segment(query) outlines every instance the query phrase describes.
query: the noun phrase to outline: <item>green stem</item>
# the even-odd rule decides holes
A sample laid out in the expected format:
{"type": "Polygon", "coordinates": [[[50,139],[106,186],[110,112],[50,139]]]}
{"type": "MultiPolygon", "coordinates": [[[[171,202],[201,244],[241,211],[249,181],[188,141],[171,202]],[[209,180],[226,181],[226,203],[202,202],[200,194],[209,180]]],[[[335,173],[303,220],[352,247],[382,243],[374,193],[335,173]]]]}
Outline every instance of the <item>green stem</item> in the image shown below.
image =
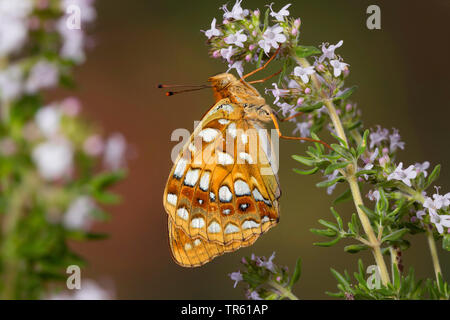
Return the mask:
{"type": "Polygon", "coordinates": [[[441,269],[438,255],[437,250],[436,243],[435,243],[432,231],[427,228],[427,237],[428,243],[430,250],[431,255],[434,269],[437,283],[439,283],[439,274],[443,275],[441,269]]]}
{"type": "Polygon", "coordinates": [[[281,293],[281,298],[286,297],[290,299],[291,300],[299,300],[299,298],[292,293],[292,292],[274,281],[269,281],[268,284],[272,286],[274,288],[281,293]]]}
{"type": "Polygon", "coordinates": [[[22,182],[12,194],[11,193],[9,210],[4,216],[2,223],[2,235],[1,252],[3,263],[3,291],[1,294],[2,299],[15,299],[17,295],[16,291],[17,279],[19,272],[21,260],[17,250],[17,227],[20,220],[26,211],[26,205],[29,200],[31,193],[35,188],[35,179],[30,175],[24,177],[22,182]]]}
{"type": "MultiPolygon", "coordinates": [[[[0,103],[0,120],[4,123],[6,123],[8,121],[9,117],[10,103],[9,101],[5,101],[4,103],[0,103]]],[[[6,68],[8,63],[8,59],[5,57],[0,57],[0,70],[1,70],[6,68]]]]}
{"type": "MultiPolygon", "coordinates": [[[[436,244],[434,239],[432,230],[426,227],[427,236],[427,240],[431,255],[434,269],[437,282],[438,280],[438,276],[439,272],[442,275],[436,244]]],[[[415,190],[412,188],[407,186],[402,183],[397,184],[397,188],[408,195],[414,200],[422,204],[425,202],[425,198],[420,192],[415,190]]]]}
{"type": "MultiPolygon", "coordinates": [[[[356,165],[350,165],[346,172],[346,177],[350,187],[355,207],[364,230],[371,245],[372,252],[380,272],[382,283],[385,285],[390,282],[389,275],[380,247],[380,241],[378,240],[372,227],[369,219],[360,207],[363,205],[361,194],[355,174],[356,165]]],[[[348,141],[343,127],[339,117],[337,114],[336,109],[332,101],[323,94],[324,103],[327,108],[331,120],[338,136],[344,141],[346,145],[345,147],[348,147],[348,141]]],[[[319,92],[322,89],[319,81],[315,75],[310,76],[313,84],[319,92]]],[[[310,66],[309,62],[303,58],[298,58],[294,55],[293,55],[298,64],[304,67],[310,66]]]]}

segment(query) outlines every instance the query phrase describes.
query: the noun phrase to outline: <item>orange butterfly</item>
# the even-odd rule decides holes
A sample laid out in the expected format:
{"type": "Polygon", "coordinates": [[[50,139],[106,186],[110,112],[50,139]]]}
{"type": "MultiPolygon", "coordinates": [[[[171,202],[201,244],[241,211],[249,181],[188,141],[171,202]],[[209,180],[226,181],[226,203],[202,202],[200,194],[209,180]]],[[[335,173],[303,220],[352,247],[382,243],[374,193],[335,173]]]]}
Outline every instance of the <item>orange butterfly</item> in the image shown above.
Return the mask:
{"type": "Polygon", "coordinates": [[[281,134],[273,109],[267,105],[264,99],[250,83],[261,82],[269,78],[245,83],[245,78],[262,69],[274,58],[276,54],[264,65],[238,80],[228,72],[209,78],[216,101],[215,105],[206,113],[177,158],[168,178],[163,199],[165,209],[168,215],[169,240],[173,258],[180,265],[186,267],[195,267],[200,266],[223,254],[253,244],[259,236],[277,224],[279,220],[279,199],[281,195],[270,139],[263,127],[263,123],[273,121],[280,138],[322,142],[308,138],[286,137],[281,134]]]}

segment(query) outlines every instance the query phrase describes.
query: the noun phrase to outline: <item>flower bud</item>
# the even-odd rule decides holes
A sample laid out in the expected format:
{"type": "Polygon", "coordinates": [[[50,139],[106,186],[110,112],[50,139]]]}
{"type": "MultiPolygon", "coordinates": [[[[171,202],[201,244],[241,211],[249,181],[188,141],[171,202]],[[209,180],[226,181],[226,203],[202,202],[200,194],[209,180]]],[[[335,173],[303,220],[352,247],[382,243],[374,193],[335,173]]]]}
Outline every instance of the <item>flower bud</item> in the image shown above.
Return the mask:
{"type": "Polygon", "coordinates": [[[301,106],[303,104],[304,100],[304,99],[305,98],[301,97],[299,98],[298,98],[297,102],[297,106],[301,106]]]}
{"type": "Polygon", "coordinates": [[[248,62],[251,60],[252,56],[251,54],[247,54],[245,57],[245,60],[248,62]]]}
{"type": "Polygon", "coordinates": [[[220,56],[220,51],[219,50],[215,50],[217,51],[214,51],[212,55],[214,59],[215,58],[219,58],[221,55],[220,56]]]}
{"type": "Polygon", "coordinates": [[[311,90],[308,86],[306,89],[305,87],[304,93],[306,94],[310,94],[311,92],[311,90]]]}
{"type": "Polygon", "coordinates": [[[254,44],[250,44],[249,49],[250,51],[254,50],[256,46],[254,44]]]}
{"type": "Polygon", "coordinates": [[[349,112],[352,110],[352,105],[351,104],[347,104],[346,107],[346,111],[349,112]]]}

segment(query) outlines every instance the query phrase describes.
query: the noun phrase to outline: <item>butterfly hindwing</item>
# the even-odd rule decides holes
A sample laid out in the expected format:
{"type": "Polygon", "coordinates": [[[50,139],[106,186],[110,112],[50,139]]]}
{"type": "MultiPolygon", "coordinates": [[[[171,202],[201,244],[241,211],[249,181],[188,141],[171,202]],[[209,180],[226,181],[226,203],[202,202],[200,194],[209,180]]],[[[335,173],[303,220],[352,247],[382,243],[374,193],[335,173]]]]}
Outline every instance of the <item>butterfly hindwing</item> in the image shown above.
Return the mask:
{"type": "Polygon", "coordinates": [[[224,253],[236,250],[240,247],[252,244],[259,236],[277,223],[279,216],[278,199],[280,195],[278,180],[271,163],[267,145],[270,149],[270,139],[262,137],[251,121],[245,119],[243,107],[232,103],[227,99],[223,99],[210,109],[200,123],[178,157],[170,174],[164,195],[164,205],[169,217],[169,238],[174,259],[182,266],[196,266],[201,265],[224,253]]]}

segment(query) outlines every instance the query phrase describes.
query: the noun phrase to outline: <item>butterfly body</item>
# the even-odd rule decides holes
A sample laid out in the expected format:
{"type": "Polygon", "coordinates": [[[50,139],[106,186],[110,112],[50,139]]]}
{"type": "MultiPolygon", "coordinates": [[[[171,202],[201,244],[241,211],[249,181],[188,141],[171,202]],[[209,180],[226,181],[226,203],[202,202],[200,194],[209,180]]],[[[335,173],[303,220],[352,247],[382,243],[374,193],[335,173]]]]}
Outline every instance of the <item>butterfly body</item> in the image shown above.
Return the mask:
{"type": "Polygon", "coordinates": [[[169,176],[164,194],[164,206],[168,215],[169,240],[173,258],[180,266],[193,267],[203,265],[219,255],[253,244],[259,236],[278,223],[280,190],[276,173],[277,169],[272,158],[273,152],[270,138],[263,128],[263,124],[269,121],[272,110],[254,87],[243,81],[237,80],[232,74],[224,73],[210,78],[216,103],[204,116],[177,158],[169,176]]]}

